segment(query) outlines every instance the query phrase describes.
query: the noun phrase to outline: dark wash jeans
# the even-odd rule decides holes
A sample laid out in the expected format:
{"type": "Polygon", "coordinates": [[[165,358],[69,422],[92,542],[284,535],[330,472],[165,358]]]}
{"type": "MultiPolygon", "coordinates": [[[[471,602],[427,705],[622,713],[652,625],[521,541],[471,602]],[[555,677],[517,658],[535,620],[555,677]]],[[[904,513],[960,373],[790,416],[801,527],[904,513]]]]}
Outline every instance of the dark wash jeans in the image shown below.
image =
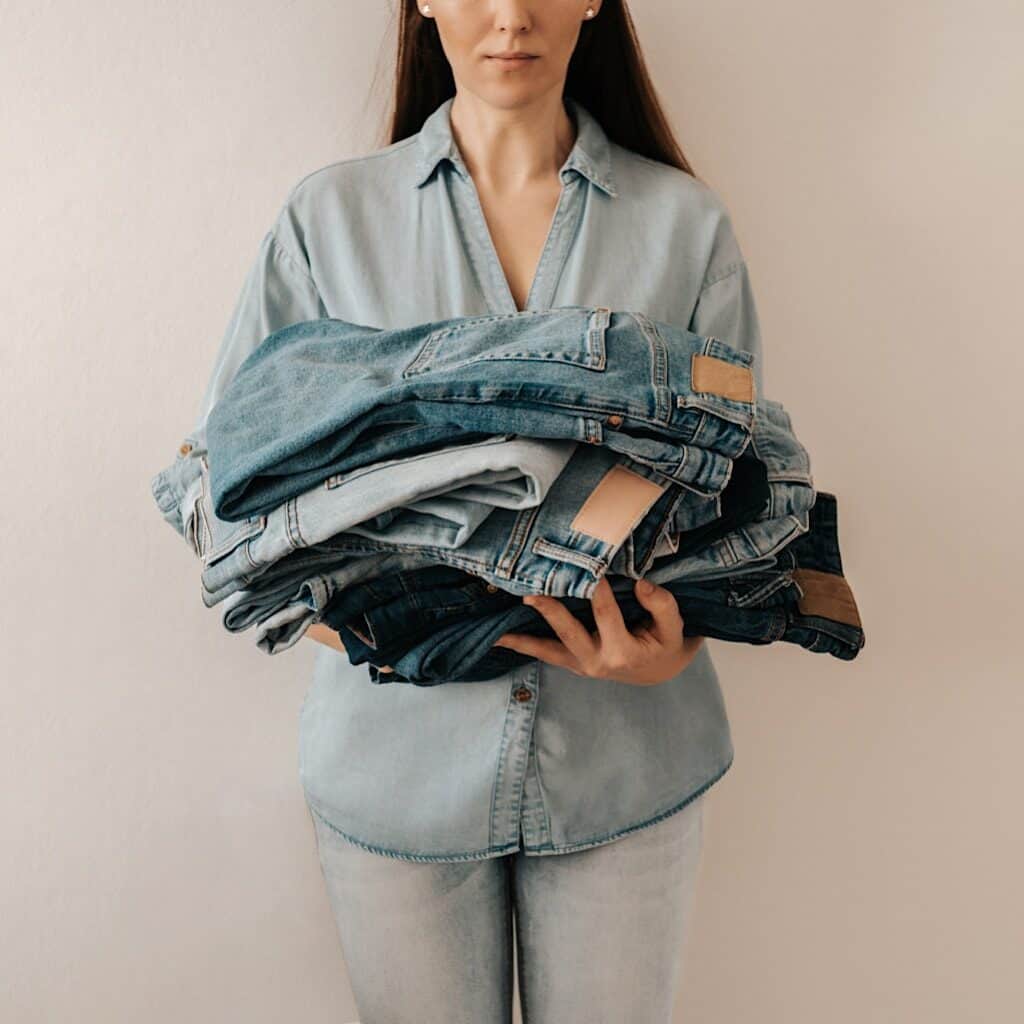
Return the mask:
{"type": "Polygon", "coordinates": [[[258,517],[335,474],[384,459],[496,433],[575,440],[604,446],[696,491],[715,496],[726,486],[732,462],[749,444],[756,403],[753,354],[638,312],[575,305],[543,310],[453,318],[396,329],[380,329],[331,318],[303,321],[272,333],[246,358],[207,418],[207,442],[214,513],[228,522],[258,517]]]}
{"type": "MultiPolygon", "coordinates": [[[[407,682],[420,685],[494,678],[533,659],[529,655],[492,645],[505,631],[554,638],[555,634],[538,611],[522,604],[517,597],[449,567],[428,567],[384,577],[335,596],[322,621],[337,629],[353,664],[370,662],[370,677],[376,682],[407,682]]],[[[773,567],[703,582],[669,581],[663,585],[676,596],[684,623],[684,633],[759,645],[782,641],[851,661],[866,643],[853,592],[843,574],[839,545],[836,495],[820,490],[810,513],[810,529],[782,548],[773,567]]],[[[647,620],[648,614],[635,598],[632,578],[608,575],[628,628],[647,620]]],[[[563,598],[564,605],[592,632],[596,627],[589,599],[563,598]]]]}
{"type": "MultiPolygon", "coordinates": [[[[491,602],[495,610],[514,607],[516,595],[503,587],[497,587],[489,575],[469,573],[455,565],[438,563],[430,566],[407,567],[350,585],[333,595],[325,604],[320,621],[340,630],[355,617],[362,617],[362,625],[349,626],[381,656],[373,639],[373,619],[376,609],[391,622],[401,617],[407,605],[410,611],[410,626],[424,636],[453,617],[451,613],[457,609],[470,614],[480,614],[479,608],[466,605],[467,598],[482,594],[505,594],[509,600],[491,602]]],[[[713,520],[677,534],[675,557],[682,557],[751,520],[767,506],[770,495],[765,464],[745,455],[736,461],[734,472],[721,498],[721,515],[713,520]]],[[[631,534],[630,565],[651,565],[658,535],[651,525],[665,527],[664,515],[654,520],[649,515],[631,534]]],[[[404,632],[397,648],[398,655],[412,643],[410,632],[404,632]]],[[[639,577],[631,574],[620,574],[620,589],[625,589],[624,579],[639,577]]]]}

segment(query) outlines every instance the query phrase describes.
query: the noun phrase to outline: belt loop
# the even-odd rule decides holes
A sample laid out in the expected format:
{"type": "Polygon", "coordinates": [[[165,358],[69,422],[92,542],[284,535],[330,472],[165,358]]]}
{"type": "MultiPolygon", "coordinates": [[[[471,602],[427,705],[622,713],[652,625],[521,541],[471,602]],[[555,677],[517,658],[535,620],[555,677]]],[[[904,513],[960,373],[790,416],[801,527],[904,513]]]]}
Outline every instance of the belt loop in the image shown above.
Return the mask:
{"type": "Polygon", "coordinates": [[[602,307],[591,307],[591,312],[588,320],[587,337],[587,348],[592,364],[603,368],[605,363],[605,331],[609,325],[611,311],[609,307],[602,307]]]}
{"type": "Polygon", "coordinates": [[[588,325],[589,331],[599,330],[603,331],[609,324],[610,318],[610,307],[592,307],[588,325]]]}

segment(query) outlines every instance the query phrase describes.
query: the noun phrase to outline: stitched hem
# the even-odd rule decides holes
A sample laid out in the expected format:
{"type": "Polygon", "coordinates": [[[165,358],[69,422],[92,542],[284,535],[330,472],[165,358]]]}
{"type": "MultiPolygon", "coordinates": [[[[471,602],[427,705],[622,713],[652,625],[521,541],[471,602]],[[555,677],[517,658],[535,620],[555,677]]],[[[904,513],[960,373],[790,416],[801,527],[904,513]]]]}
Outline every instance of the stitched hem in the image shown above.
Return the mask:
{"type": "Polygon", "coordinates": [[[457,862],[493,858],[522,850],[526,856],[542,856],[580,851],[608,843],[654,824],[678,812],[691,803],[725,775],[735,759],[731,756],[723,768],[679,803],[643,821],[611,833],[579,842],[557,846],[551,843],[541,847],[522,845],[518,842],[472,851],[437,854],[413,851],[400,851],[370,843],[353,836],[328,820],[317,801],[306,795],[306,801],[311,812],[325,825],[348,841],[365,850],[396,859],[421,862],[457,862]]]}
{"type": "Polygon", "coordinates": [[[721,770],[682,801],[642,822],[591,840],[557,846],[551,844],[541,847],[524,847],[525,854],[529,856],[541,856],[565,853],[588,849],[618,839],[652,825],[680,811],[709,789],[715,783],[722,778],[732,765],[734,758],[730,756],[729,760],[721,770]]]}

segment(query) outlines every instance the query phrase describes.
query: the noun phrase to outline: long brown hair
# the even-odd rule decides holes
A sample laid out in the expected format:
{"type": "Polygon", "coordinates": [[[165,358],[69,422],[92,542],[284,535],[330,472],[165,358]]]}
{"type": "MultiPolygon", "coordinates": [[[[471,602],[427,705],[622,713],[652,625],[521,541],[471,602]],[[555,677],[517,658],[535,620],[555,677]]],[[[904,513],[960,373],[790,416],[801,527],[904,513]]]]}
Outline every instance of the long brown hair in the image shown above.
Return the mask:
{"type": "MultiPolygon", "coordinates": [[[[612,141],[652,159],[669,164],[697,177],[673,134],[648,75],[626,0],[605,0],[595,20],[582,22],[579,37],[567,70],[564,93],[579,101],[597,120],[612,141]]],[[[455,83],[434,19],[421,16],[415,0],[400,0],[394,103],[387,143],[397,142],[418,132],[426,118],[445,100],[455,94],[455,83]]]]}

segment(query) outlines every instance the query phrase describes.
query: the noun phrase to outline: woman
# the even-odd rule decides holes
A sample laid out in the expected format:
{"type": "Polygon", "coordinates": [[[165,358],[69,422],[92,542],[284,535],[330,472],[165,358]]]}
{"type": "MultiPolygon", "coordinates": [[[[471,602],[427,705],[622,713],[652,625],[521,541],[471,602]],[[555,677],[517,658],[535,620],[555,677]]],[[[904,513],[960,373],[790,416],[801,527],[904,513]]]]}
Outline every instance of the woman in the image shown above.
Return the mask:
{"type": "MultiPolygon", "coordinates": [[[[637,581],[636,595],[652,616],[649,626],[628,632],[607,581],[594,594],[594,636],[554,597],[529,598],[559,639],[507,634],[498,642],[535,658],[498,679],[428,687],[371,682],[366,667],[350,665],[335,633],[318,623],[305,634],[322,642],[300,717],[300,774],[362,1024],[511,1021],[513,947],[524,1021],[539,1024],[618,1020],[651,1024],[670,1021],[701,845],[703,793],[732,765],[733,747],[718,678],[702,638],[684,638],[678,607],[669,591],[637,581]]],[[[201,454],[204,419],[245,356],[271,331],[300,320],[329,316],[390,328],[438,319],[577,304],[636,310],[753,352],[757,392],[763,391],[759,329],[745,263],[721,199],[697,178],[675,144],[647,77],[623,0],[405,0],[400,15],[396,107],[388,146],[308,173],[291,191],[262,243],[224,337],[193,437],[192,457],[201,454]]]]}

